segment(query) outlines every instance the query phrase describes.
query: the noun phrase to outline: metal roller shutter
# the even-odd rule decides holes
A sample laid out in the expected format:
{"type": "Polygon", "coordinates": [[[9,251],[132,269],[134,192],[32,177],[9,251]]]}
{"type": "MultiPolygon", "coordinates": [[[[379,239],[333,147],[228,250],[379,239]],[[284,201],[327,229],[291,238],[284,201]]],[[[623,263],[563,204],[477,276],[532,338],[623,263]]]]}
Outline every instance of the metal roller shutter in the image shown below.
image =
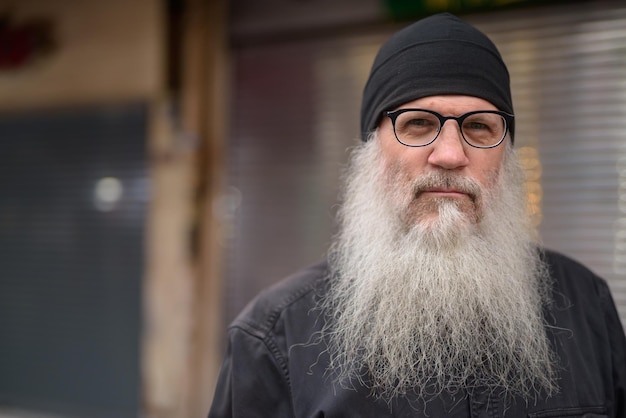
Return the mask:
{"type": "Polygon", "coordinates": [[[139,409],[139,380],[140,293],[143,270],[143,243],[147,188],[147,172],[145,146],[147,113],[144,105],[131,105],[0,115],[0,260],[0,401],[1,406],[84,417],[136,417],[139,409]]]}

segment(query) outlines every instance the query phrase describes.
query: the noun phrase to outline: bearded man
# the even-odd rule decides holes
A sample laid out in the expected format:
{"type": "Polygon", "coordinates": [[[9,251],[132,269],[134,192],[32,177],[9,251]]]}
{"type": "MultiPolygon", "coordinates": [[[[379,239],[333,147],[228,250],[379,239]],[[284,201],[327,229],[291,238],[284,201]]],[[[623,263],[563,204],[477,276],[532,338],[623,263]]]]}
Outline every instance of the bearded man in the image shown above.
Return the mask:
{"type": "Polygon", "coordinates": [[[514,120],[508,71],[496,47],[483,33],[452,15],[440,14],[421,20],[395,34],[379,51],[364,91],[362,107],[362,144],[352,152],[340,215],[340,231],[329,252],[328,260],[295,274],[256,298],[229,328],[229,346],[209,417],[626,417],[626,338],[606,283],[575,261],[539,247],[525,210],[522,173],[513,147],[514,120]]]}

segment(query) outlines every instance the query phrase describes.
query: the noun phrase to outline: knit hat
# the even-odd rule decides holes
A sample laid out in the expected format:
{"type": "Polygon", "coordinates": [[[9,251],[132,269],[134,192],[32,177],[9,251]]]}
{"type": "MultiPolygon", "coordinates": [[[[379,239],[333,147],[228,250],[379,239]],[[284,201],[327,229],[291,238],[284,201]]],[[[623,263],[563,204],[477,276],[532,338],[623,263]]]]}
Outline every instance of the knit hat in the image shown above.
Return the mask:
{"type": "MultiPolygon", "coordinates": [[[[363,95],[361,113],[361,132],[363,141],[367,140],[369,133],[376,129],[384,111],[392,110],[405,103],[427,96],[451,94],[474,96],[487,100],[500,110],[512,114],[513,110],[508,69],[493,42],[484,34],[471,25],[448,13],[441,13],[420,20],[396,33],[381,47],[373,64],[363,95]]],[[[510,125],[509,129],[512,141],[514,128],[510,125]]]]}

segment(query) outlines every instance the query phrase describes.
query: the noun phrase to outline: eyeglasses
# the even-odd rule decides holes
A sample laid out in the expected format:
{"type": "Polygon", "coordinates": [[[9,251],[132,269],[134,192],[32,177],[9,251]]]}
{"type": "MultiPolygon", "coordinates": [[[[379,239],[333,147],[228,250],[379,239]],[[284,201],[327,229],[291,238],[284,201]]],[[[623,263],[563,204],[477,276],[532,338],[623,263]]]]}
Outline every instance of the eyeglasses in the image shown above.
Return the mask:
{"type": "Polygon", "coordinates": [[[455,120],[459,126],[461,135],[466,143],[477,148],[492,148],[498,146],[504,139],[515,116],[502,111],[482,110],[469,112],[459,116],[444,116],[432,110],[420,109],[400,109],[383,113],[391,119],[395,135],[398,141],[404,145],[412,147],[419,147],[426,146],[434,142],[440,134],[442,127],[447,120],[455,120]]]}

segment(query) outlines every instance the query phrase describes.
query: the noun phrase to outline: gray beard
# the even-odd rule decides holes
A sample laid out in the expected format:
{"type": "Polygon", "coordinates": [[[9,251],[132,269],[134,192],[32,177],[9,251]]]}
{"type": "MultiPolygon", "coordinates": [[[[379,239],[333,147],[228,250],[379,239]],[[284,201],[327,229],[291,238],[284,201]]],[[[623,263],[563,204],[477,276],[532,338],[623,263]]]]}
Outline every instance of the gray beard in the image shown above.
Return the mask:
{"type": "Polygon", "coordinates": [[[471,392],[476,389],[500,391],[529,400],[540,393],[551,394],[556,391],[554,358],[546,335],[542,309],[548,302],[549,276],[533,240],[534,232],[526,215],[522,172],[511,149],[507,150],[502,169],[492,175],[490,187],[483,188],[474,181],[443,172],[417,180],[408,179],[380,156],[378,140],[373,138],[353,152],[347,179],[344,200],[339,216],[341,230],[330,251],[331,275],[330,291],[321,304],[329,319],[323,333],[329,347],[330,369],[342,385],[353,386],[357,381],[383,400],[409,394],[428,400],[445,392],[452,394],[471,392]],[[467,201],[448,199],[419,199],[421,187],[450,181],[473,197],[467,201]],[[435,210],[437,215],[424,218],[423,213],[435,210]]]}

